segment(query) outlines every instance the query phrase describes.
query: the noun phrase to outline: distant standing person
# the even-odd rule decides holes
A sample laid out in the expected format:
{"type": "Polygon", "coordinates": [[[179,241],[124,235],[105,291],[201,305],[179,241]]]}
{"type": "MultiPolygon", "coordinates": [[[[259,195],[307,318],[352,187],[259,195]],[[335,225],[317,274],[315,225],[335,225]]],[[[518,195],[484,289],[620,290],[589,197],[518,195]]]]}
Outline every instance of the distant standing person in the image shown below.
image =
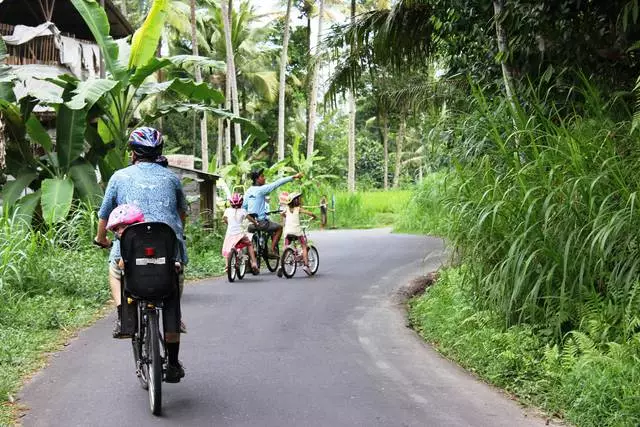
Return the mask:
{"type": "Polygon", "coordinates": [[[324,195],[321,198],[320,202],[321,222],[321,230],[324,230],[326,226],[327,222],[327,216],[328,206],[327,197],[328,196],[324,195]]]}
{"type": "Polygon", "coordinates": [[[255,228],[272,234],[271,250],[269,255],[274,258],[279,257],[276,248],[282,234],[282,225],[272,221],[268,218],[266,208],[266,198],[272,191],[285,184],[294,180],[302,177],[301,173],[288,177],[282,178],[270,184],[266,184],[266,180],[264,174],[264,168],[251,172],[252,186],[245,192],[244,201],[242,207],[253,217],[257,220],[258,224],[255,228]]]}

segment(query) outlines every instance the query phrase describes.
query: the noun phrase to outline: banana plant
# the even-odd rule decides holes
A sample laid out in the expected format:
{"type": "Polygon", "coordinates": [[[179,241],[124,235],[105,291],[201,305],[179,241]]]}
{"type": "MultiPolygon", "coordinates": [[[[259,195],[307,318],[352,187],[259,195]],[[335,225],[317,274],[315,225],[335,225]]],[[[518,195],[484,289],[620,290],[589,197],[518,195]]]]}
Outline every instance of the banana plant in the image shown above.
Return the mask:
{"type": "Polygon", "coordinates": [[[334,179],[338,176],[327,174],[316,174],[319,162],[325,158],[318,155],[319,151],[315,150],[309,155],[305,155],[300,148],[300,144],[301,140],[300,136],[296,136],[293,142],[290,146],[291,155],[289,161],[289,170],[303,173],[304,177],[301,183],[302,187],[316,186],[325,181],[334,179]]]}
{"type": "MultiPolygon", "coordinates": [[[[68,215],[74,194],[80,198],[94,198],[100,195],[100,187],[96,179],[96,166],[105,181],[115,170],[125,166],[125,151],[129,130],[143,122],[147,123],[169,113],[198,110],[239,122],[262,138],[265,134],[251,122],[214,106],[225,102],[222,93],[205,83],[196,84],[193,80],[177,78],[166,82],[149,81],[155,72],[170,65],[183,66],[195,63],[222,69],[222,63],[204,58],[185,55],[159,59],[154,57],[167,11],[168,0],[155,0],[145,22],[134,34],[129,62],[125,65],[118,58],[118,47],[112,38],[106,13],[95,0],[71,0],[91,31],[101,50],[107,74],[106,78],[81,81],[67,74],[47,81],[62,88],[62,97],[36,94],[25,97],[18,102],[7,97],[0,98],[0,110],[7,124],[10,145],[7,153],[8,173],[17,178],[2,189],[5,209],[21,206],[26,218],[40,202],[44,219],[51,224],[68,215]],[[56,113],[56,137],[54,142],[32,111],[37,104],[52,107],[56,113]],[[172,101],[146,112],[143,107],[153,99],[162,99],[170,95],[172,101]],[[27,196],[19,198],[27,187],[34,191],[27,196]]],[[[13,94],[7,88],[12,82],[5,66],[0,69],[0,90],[13,94]]],[[[5,50],[0,39],[0,58],[5,50]]]]}

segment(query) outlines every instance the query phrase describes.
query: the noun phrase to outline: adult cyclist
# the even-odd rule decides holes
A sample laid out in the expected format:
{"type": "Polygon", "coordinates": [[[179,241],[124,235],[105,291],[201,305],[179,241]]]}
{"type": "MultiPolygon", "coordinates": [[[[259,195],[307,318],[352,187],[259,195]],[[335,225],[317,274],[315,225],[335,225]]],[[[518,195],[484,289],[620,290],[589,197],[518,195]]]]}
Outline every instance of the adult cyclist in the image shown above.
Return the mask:
{"type": "MultiPolygon", "coordinates": [[[[162,155],[163,141],[160,132],[153,128],[141,127],[132,132],[128,142],[131,153],[131,166],[116,171],[109,181],[101,207],[98,214],[99,220],[95,243],[107,248],[111,243],[106,234],[106,226],[110,214],[117,206],[126,204],[135,205],[143,212],[145,220],[165,223],[171,226],[180,242],[178,259],[183,265],[187,263],[186,247],[183,240],[183,223],[187,209],[186,198],[180,181],[176,175],[166,168],[166,159],[162,155]]],[[[163,314],[166,347],[168,360],[165,382],[178,382],[186,374],[178,358],[179,351],[181,314],[180,303],[180,291],[176,290],[172,296],[164,301],[163,314]]],[[[119,240],[113,242],[109,260],[109,280],[112,296],[117,306],[121,304],[121,270],[118,263],[121,258],[119,240]]],[[[121,332],[120,309],[115,323],[113,334],[113,338],[127,338],[121,332]]],[[[181,290],[185,279],[182,270],[179,275],[179,286],[181,290]]]]}
{"type": "Polygon", "coordinates": [[[259,169],[251,172],[252,186],[247,189],[244,196],[243,208],[257,220],[257,229],[268,232],[273,235],[269,255],[274,258],[278,258],[277,246],[282,234],[282,225],[272,221],[268,218],[266,208],[266,197],[276,189],[285,184],[294,180],[302,177],[301,173],[288,177],[282,178],[270,184],[266,184],[266,180],[264,174],[264,169],[259,169]]]}

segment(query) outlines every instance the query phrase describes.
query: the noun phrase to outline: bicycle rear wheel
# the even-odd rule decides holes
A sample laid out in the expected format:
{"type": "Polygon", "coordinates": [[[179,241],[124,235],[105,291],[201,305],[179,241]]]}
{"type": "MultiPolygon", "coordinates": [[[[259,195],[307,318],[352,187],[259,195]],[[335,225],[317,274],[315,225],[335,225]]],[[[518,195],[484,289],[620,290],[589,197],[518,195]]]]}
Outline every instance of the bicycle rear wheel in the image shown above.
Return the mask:
{"type": "Polygon", "coordinates": [[[132,347],[134,358],[135,365],[136,369],[136,374],[141,386],[144,390],[148,390],[148,380],[147,382],[148,374],[147,366],[144,361],[148,356],[145,351],[145,347],[143,341],[142,331],[137,331],[132,338],[132,347]]]}
{"type": "Polygon", "coordinates": [[[297,269],[297,264],[295,251],[291,248],[287,247],[284,251],[282,255],[282,264],[281,266],[284,276],[288,279],[292,278],[295,274],[297,269]]]}
{"type": "Polygon", "coordinates": [[[148,332],[146,341],[149,351],[149,358],[147,359],[148,367],[148,381],[149,403],[151,411],[154,415],[159,415],[161,411],[162,383],[162,358],[160,352],[160,338],[158,313],[154,310],[147,312],[147,320],[148,332]]]}
{"type": "Polygon", "coordinates": [[[236,277],[237,271],[237,266],[238,260],[237,253],[234,247],[229,254],[227,258],[227,274],[229,282],[234,282],[236,277]]]}
{"type": "MultiPolygon", "coordinates": [[[[270,258],[269,255],[268,248],[270,248],[271,242],[274,236],[270,235],[265,240],[265,246],[266,246],[263,250],[263,256],[268,269],[271,272],[275,272],[277,269],[280,262],[280,257],[276,258],[270,258]]],[[[280,245],[276,244],[276,252],[279,252],[279,246],[280,245]]]]}
{"type": "Polygon", "coordinates": [[[248,261],[249,260],[248,251],[246,247],[242,249],[241,256],[237,258],[237,277],[240,281],[241,280],[243,279],[246,273],[248,261]]]}

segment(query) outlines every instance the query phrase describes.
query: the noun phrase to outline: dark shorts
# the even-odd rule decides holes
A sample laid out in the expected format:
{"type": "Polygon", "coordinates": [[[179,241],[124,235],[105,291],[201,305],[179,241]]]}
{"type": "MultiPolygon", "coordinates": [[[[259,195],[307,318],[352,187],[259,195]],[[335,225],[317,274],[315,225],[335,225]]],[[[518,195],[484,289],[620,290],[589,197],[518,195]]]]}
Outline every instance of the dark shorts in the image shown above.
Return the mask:
{"type": "Polygon", "coordinates": [[[258,226],[250,225],[248,229],[249,232],[253,232],[257,229],[271,233],[273,233],[282,228],[281,224],[274,222],[268,219],[258,221],[258,226]]]}
{"type": "MultiPolygon", "coordinates": [[[[163,300],[163,307],[162,312],[164,331],[171,333],[180,333],[181,312],[180,299],[184,283],[184,269],[178,274],[178,288],[173,295],[163,300]]],[[[110,263],[109,270],[109,274],[120,281],[121,279],[123,271],[114,263],[110,263]]]]}

